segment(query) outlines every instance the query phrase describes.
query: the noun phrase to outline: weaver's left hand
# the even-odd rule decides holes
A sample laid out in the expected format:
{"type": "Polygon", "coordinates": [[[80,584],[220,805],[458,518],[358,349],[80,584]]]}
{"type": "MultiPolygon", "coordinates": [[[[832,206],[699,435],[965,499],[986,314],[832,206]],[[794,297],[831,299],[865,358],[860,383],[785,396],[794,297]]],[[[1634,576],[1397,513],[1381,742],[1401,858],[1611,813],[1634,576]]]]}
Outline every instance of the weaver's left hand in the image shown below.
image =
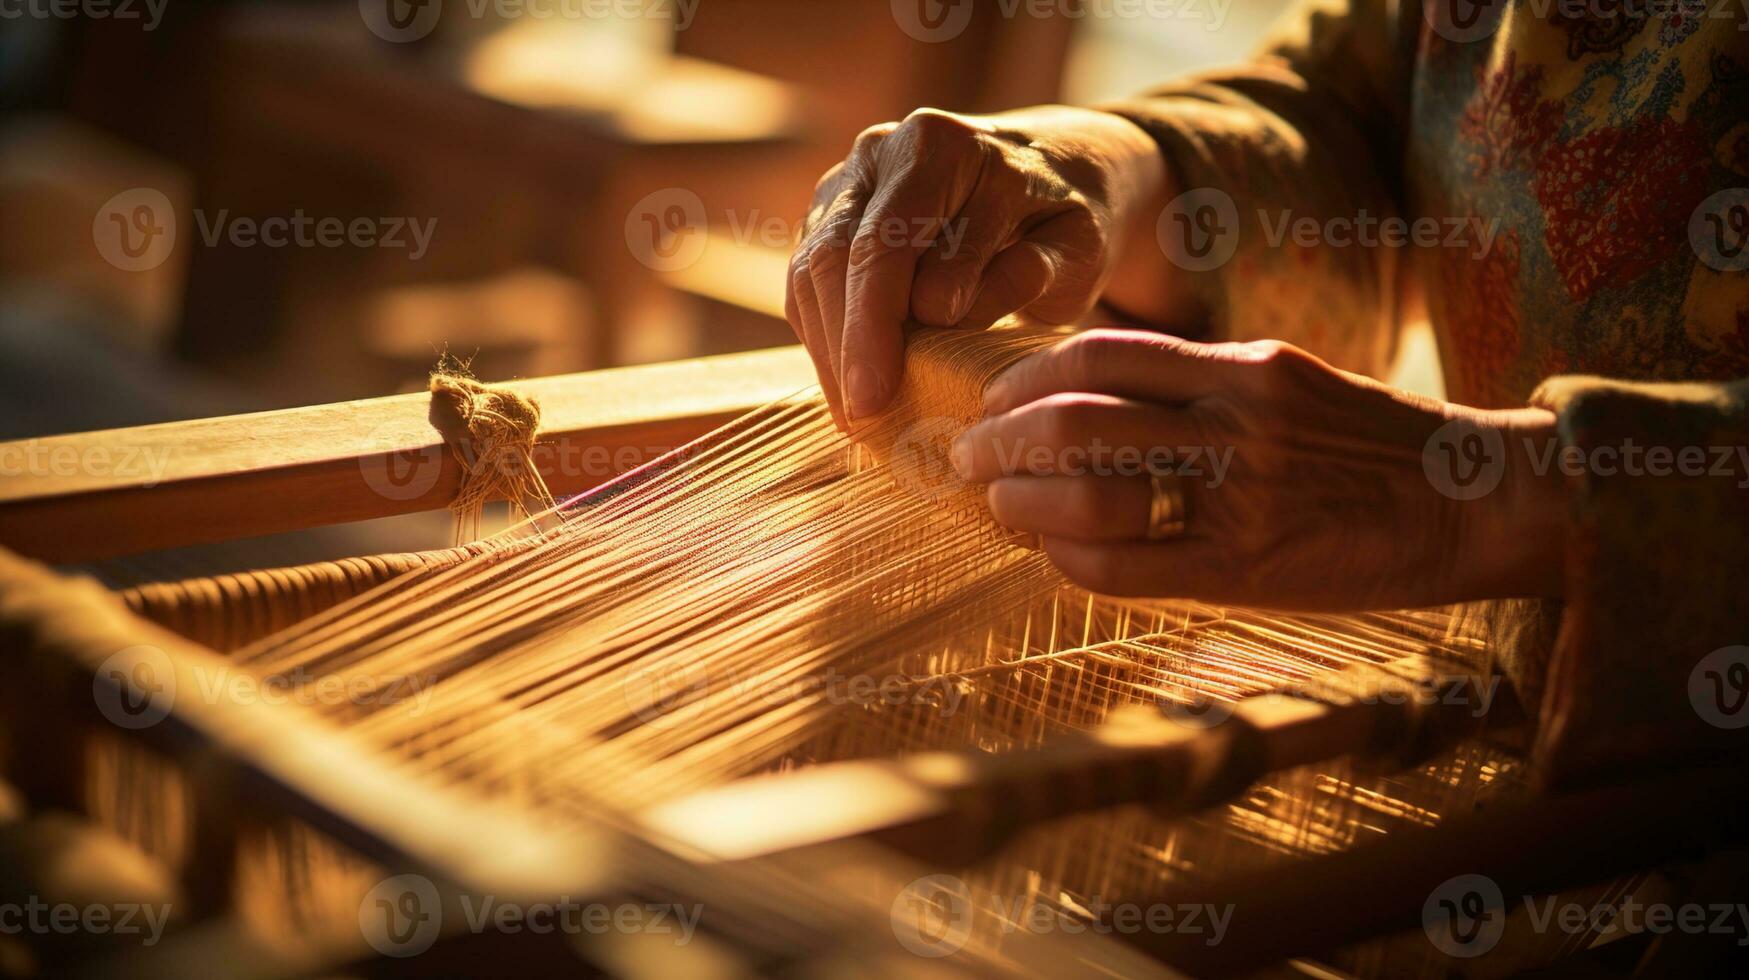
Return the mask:
{"type": "Polygon", "coordinates": [[[1021,362],[995,381],[986,393],[986,419],[955,440],[952,462],[963,479],[988,484],[988,503],[1001,525],[1040,536],[1044,550],[1072,581],[1104,594],[1184,597],[1285,609],[1404,608],[1486,597],[1559,594],[1564,502],[1558,476],[1533,470],[1523,440],[1554,439],[1553,414],[1532,408],[1491,412],[1419,397],[1331,367],[1306,352],[1279,342],[1202,344],[1145,332],[1102,330],[1080,334],[1021,362]],[[1502,459],[1471,462],[1505,466],[1497,487],[1477,499],[1463,500],[1437,488],[1423,459],[1450,436],[1454,419],[1484,435],[1502,459]],[[1187,519],[1182,535],[1158,541],[1149,537],[1155,486],[1148,474],[1164,469],[1183,495],[1187,519]]]}

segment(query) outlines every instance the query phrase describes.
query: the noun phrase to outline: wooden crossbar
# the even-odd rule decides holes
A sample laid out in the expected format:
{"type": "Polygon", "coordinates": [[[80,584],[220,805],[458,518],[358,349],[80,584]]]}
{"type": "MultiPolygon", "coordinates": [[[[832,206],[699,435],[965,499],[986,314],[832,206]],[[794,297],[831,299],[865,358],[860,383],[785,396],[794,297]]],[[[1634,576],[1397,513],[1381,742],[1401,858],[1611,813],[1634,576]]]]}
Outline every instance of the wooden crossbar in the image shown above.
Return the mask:
{"type": "MultiPolygon", "coordinates": [[[[25,556],[61,563],[91,561],[165,548],[227,540],[443,508],[455,497],[462,471],[428,417],[430,396],[420,393],[252,414],[31,439],[0,444],[0,545],[25,556]]],[[[813,368],[801,347],[784,348],[514,382],[511,387],[538,400],[544,416],[535,459],[552,491],[562,498],[594,487],[761,405],[796,393],[814,383],[813,368]]]]}

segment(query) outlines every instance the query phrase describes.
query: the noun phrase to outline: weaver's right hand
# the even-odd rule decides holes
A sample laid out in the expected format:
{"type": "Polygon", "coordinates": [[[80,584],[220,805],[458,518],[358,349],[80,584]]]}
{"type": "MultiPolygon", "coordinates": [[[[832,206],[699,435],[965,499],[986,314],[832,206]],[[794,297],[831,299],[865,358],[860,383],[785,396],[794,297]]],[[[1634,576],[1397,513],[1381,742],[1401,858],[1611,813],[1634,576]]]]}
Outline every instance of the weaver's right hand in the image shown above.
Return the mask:
{"type": "Polygon", "coordinates": [[[817,186],[805,231],[791,261],[786,316],[813,358],[825,393],[840,423],[874,414],[887,405],[900,383],[905,322],[981,329],[1010,314],[1047,323],[1070,323],[1092,309],[1122,253],[1138,254],[1147,275],[1160,276],[1160,254],[1152,247],[1154,223],[1165,197],[1165,167],[1156,143],[1145,131],[1122,117],[1094,110],[1048,106],[983,117],[919,109],[902,122],[873,127],[858,137],[847,160],[827,173],[817,186]]]}

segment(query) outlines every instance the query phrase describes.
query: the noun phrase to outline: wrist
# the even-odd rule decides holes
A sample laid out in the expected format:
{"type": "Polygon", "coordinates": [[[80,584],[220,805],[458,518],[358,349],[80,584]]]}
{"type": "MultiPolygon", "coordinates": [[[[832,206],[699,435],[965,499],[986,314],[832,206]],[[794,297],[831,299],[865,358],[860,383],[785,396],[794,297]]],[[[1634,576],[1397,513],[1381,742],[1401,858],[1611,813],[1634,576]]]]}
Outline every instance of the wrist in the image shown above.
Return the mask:
{"type": "Polygon", "coordinates": [[[1555,414],[1543,409],[1527,408],[1506,411],[1477,413],[1477,422],[1495,429],[1501,437],[1503,468],[1498,489],[1481,499],[1456,503],[1468,512],[1463,534],[1467,585],[1464,591],[1473,597],[1560,597],[1564,590],[1564,567],[1568,512],[1568,490],[1557,468],[1538,464],[1553,454],[1559,439],[1555,414]]]}
{"type": "Polygon", "coordinates": [[[1158,236],[1158,225],[1171,200],[1182,188],[1157,140],[1137,122],[1118,112],[1097,110],[1115,122],[1114,131],[1124,134],[1115,143],[1121,152],[1112,168],[1119,174],[1122,193],[1113,211],[1106,280],[1101,299],[1138,322],[1181,331],[1196,318],[1183,277],[1170,274],[1158,236]]]}

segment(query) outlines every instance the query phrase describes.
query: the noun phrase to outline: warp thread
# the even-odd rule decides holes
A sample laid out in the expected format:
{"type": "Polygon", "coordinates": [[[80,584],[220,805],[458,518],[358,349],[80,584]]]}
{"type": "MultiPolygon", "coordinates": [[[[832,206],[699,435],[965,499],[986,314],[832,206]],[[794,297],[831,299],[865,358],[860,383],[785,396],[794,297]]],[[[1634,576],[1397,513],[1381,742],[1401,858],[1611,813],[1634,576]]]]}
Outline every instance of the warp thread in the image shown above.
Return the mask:
{"type": "Polygon", "coordinates": [[[484,505],[493,499],[506,499],[518,513],[531,519],[556,507],[554,499],[534,461],[533,452],[542,416],[537,401],[509,389],[485,384],[474,376],[468,363],[445,352],[430,375],[431,421],[442,433],[463,470],[462,484],[449,507],[455,516],[455,544],[477,539],[484,505]]]}

